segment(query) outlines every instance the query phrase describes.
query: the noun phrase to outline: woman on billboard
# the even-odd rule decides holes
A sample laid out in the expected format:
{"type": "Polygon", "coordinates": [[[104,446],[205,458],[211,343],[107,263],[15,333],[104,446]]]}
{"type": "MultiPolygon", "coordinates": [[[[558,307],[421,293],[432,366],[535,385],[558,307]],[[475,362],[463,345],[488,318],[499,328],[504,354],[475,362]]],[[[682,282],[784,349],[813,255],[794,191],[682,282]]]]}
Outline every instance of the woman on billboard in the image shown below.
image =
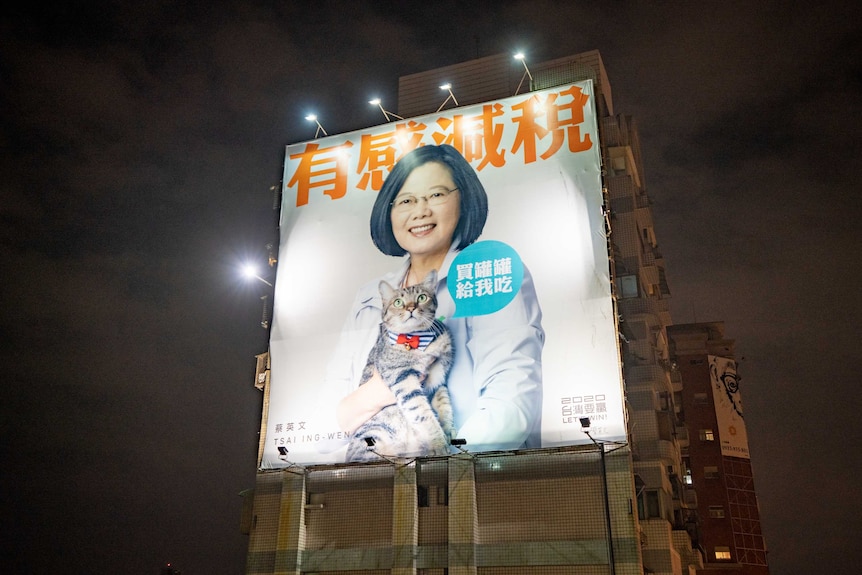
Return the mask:
{"type": "Polygon", "coordinates": [[[455,302],[446,286],[450,266],[459,252],[474,243],[483,231],[488,211],[487,195],[475,171],[456,149],[447,145],[420,147],[405,155],[394,167],[381,188],[372,210],[370,225],[374,245],[387,256],[407,256],[397,270],[360,288],[343,328],[340,341],[327,370],[327,391],[340,398],[332,414],[341,430],[352,434],[387,406],[396,405],[396,396],[375,368],[362,377],[371,352],[379,338],[384,302],[381,293],[381,280],[396,289],[417,285],[430,277],[436,285],[436,318],[447,327],[453,352],[447,383],[454,423],[453,436],[465,440],[470,449],[480,451],[539,447],[541,442],[542,380],[541,357],[544,340],[540,310],[531,276],[525,268],[519,290],[508,304],[496,312],[457,318],[455,302]]]}

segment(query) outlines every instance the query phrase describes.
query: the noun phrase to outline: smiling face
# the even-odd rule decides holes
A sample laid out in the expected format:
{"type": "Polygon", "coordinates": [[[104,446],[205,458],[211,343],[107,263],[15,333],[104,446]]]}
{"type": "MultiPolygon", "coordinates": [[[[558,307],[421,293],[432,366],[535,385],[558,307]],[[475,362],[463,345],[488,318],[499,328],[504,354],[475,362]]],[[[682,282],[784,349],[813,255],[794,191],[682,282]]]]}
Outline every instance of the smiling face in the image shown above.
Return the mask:
{"type": "Polygon", "coordinates": [[[454,233],[460,219],[460,199],[458,191],[452,191],[456,186],[448,168],[439,162],[428,162],[414,169],[407,178],[393,203],[390,213],[391,224],[394,236],[399,245],[410,254],[414,260],[434,261],[441,264],[451,245],[454,233]],[[440,193],[447,195],[444,202],[434,205],[427,200],[440,193]],[[409,197],[417,200],[410,206],[399,205],[403,199],[409,197]]]}

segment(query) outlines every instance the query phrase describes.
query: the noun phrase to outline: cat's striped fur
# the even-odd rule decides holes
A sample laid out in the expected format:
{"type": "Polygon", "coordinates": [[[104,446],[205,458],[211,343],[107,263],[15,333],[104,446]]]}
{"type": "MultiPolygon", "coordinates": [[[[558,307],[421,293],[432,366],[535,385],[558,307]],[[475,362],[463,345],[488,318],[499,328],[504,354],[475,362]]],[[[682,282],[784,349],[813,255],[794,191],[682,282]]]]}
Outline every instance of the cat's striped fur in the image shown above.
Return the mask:
{"type": "Polygon", "coordinates": [[[346,461],[377,461],[381,456],[394,457],[406,457],[444,455],[449,453],[449,441],[454,433],[453,413],[446,381],[453,359],[453,348],[450,334],[444,324],[434,318],[437,307],[436,290],[437,272],[433,270],[422,283],[402,288],[394,288],[384,281],[379,284],[383,306],[382,320],[377,341],[369,356],[360,384],[364,384],[376,370],[395,395],[397,403],[385,407],[355,430],[348,445],[346,461]],[[397,334],[410,334],[431,331],[435,334],[433,341],[424,348],[391,343],[390,332],[397,334]],[[364,438],[374,439],[374,446],[370,450],[364,438]]]}

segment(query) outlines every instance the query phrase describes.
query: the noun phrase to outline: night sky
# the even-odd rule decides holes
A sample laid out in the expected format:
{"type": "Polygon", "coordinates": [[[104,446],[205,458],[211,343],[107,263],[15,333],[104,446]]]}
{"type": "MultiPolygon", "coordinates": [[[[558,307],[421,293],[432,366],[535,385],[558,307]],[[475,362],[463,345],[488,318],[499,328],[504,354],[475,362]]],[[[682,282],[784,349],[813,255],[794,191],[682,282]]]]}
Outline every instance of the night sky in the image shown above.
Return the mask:
{"type": "Polygon", "coordinates": [[[253,387],[254,355],[266,351],[266,331],[259,326],[262,284],[248,285],[238,275],[238,266],[250,256],[262,263],[276,232],[270,187],[280,181],[285,144],[311,139],[315,127],[302,118],[313,110],[330,135],[382,123],[382,113],[366,102],[375,95],[395,111],[398,77],[487,55],[525,51],[528,64],[598,48],[606,64],[617,113],[632,114],[638,122],[660,249],[666,259],[674,322],[725,321],[727,336],[736,340],[747,426],[771,569],[773,574],[857,573],[862,525],[862,393],[859,388],[862,264],[860,110],[862,99],[862,35],[852,2],[348,2],[66,2],[50,8],[28,3],[2,9],[0,20],[0,374],[0,542],[0,571],[7,573],[93,573],[154,574],[169,560],[187,575],[243,573],[247,540],[240,532],[241,490],[253,487],[262,394],[253,387]]]}

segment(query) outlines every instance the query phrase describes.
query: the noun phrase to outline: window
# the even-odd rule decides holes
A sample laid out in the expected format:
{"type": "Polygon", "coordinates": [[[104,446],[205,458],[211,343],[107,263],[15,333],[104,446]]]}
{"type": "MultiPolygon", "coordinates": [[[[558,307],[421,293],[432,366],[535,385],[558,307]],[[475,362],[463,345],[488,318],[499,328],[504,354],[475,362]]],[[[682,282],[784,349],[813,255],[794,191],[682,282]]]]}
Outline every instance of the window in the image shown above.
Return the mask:
{"type": "Polygon", "coordinates": [[[648,517],[661,517],[659,502],[659,495],[657,491],[646,491],[646,505],[648,517]]]}
{"type": "Polygon", "coordinates": [[[445,486],[429,486],[417,485],[417,503],[418,507],[429,507],[437,505],[448,505],[448,488],[445,486]]]}
{"type": "Polygon", "coordinates": [[[437,501],[438,505],[448,506],[449,500],[449,491],[447,486],[442,486],[437,488],[437,501]]]}
{"type": "Polygon", "coordinates": [[[701,441],[706,441],[710,442],[715,441],[714,432],[710,429],[701,429],[699,432],[699,436],[701,441]]]}
{"type": "Polygon", "coordinates": [[[639,292],[637,280],[637,276],[632,275],[617,276],[617,282],[618,294],[621,299],[626,298],[634,298],[639,296],[639,292]]]}
{"type": "Polygon", "coordinates": [[[705,466],[704,469],[704,477],[707,479],[718,479],[719,475],[718,466],[705,466]]]}
{"type": "Polygon", "coordinates": [[[725,512],[723,506],[709,506],[709,517],[711,518],[720,519],[725,518],[725,512]]]}
{"type": "Polygon", "coordinates": [[[658,405],[659,411],[663,411],[667,412],[671,411],[673,405],[670,398],[668,392],[658,392],[658,405]]]}
{"type": "Polygon", "coordinates": [[[650,246],[654,248],[657,247],[657,242],[655,236],[654,227],[649,226],[642,229],[643,243],[650,246]]]}
{"type": "Polygon", "coordinates": [[[638,500],[638,513],[639,519],[660,518],[661,516],[661,508],[659,494],[657,490],[644,490],[639,493],[638,500]]]}
{"type": "Polygon", "coordinates": [[[714,555],[716,560],[731,560],[731,555],[730,548],[725,546],[716,546],[714,551],[714,555]]]}
{"type": "Polygon", "coordinates": [[[325,493],[314,493],[308,492],[306,495],[305,509],[324,509],[325,505],[325,493]]]}
{"type": "Polygon", "coordinates": [[[308,492],[306,495],[306,504],[311,505],[321,505],[325,503],[325,493],[314,493],[308,492]]]}

